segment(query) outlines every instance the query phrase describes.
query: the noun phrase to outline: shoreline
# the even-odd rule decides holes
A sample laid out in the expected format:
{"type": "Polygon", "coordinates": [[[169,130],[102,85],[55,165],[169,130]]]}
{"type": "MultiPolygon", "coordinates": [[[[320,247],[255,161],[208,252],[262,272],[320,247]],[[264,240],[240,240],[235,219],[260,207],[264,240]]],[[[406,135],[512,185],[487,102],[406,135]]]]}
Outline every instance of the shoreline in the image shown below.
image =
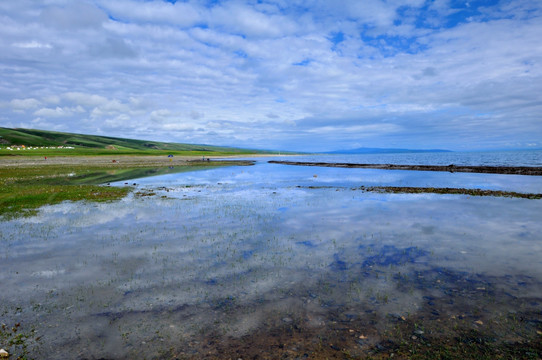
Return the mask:
{"type": "MultiPolygon", "coordinates": [[[[117,168],[135,167],[170,166],[211,165],[215,165],[218,161],[226,163],[229,159],[239,158],[239,156],[221,155],[210,157],[206,156],[204,161],[202,156],[176,156],[169,158],[163,155],[159,156],[155,155],[121,155],[117,156],[113,155],[87,156],[55,156],[46,158],[41,156],[7,157],[0,157],[0,168],[17,168],[54,165],[61,166],[95,166],[117,168]]],[[[254,161],[246,160],[229,160],[241,165],[252,165],[254,161]]],[[[243,156],[248,158],[250,156],[243,156]]]]}
{"type": "Polygon", "coordinates": [[[303,166],[349,168],[381,169],[384,170],[399,170],[422,171],[456,172],[475,173],[503,174],[516,175],[542,176],[542,167],[532,167],[520,166],[516,167],[498,166],[465,166],[453,165],[453,164],[445,166],[435,165],[406,165],[384,164],[367,164],[345,163],[306,162],[286,161],[280,161],[272,160],[267,163],[286,165],[303,166]]]}

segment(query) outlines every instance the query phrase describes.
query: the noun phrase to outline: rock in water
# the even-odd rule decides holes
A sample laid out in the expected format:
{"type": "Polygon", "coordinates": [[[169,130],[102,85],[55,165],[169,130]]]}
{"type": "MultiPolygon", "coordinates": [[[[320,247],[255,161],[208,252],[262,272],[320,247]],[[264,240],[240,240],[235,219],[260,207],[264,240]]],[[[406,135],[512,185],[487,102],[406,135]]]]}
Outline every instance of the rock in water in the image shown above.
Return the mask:
{"type": "Polygon", "coordinates": [[[9,353],[5,350],[4,349],[0,349],[0,356],[1,358],[5,358],[9,357],[9,353]]]}

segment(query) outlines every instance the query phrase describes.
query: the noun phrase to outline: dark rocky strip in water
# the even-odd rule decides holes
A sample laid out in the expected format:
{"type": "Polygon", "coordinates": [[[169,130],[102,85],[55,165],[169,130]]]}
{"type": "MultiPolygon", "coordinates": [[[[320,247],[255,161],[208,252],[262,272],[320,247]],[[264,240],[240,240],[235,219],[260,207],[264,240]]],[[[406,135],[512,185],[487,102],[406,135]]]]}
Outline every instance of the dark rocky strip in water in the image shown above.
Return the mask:
{"type": "Polygon", "coordinates": [[[400,170],[423,171],[463,172],[472,173],[512,174],[517,175],[521,175],[542,176],[542,167],[528,167],[524,166],[518,167],[494,166],[465,166],[453,165],[453,164],[444,166],[432,165],[406,165],[384,164],[367,164],[345,163],[306,162],[286,161],[277,161],[273,160],[268,162],[270,163],[288,165],[327,167],[352,168],[383,169],[386,170],[400,170]]]}
{"type": "Polygon", "coordinates": [[[361,190],[377,192],[396,193],[425,193],[448,194],[460,194],[474,196],[483,196],[506,197],[534,199],[542,199],[542,194],[526,193],[521,193],[505,191],[461,188],[432,188],[420,187],[422,188],[414,187],[390,187],[368,187],[366,188],[362,187],[358,188],[361,190]]]}
{"type": "MultiPolygon", "coordinates": [[[[383,186],[373,186],[369,187],[361,186],[354,188],[349,188],[352,190],[357,190],[369,192],[394,193],[402,193],[419,194],[424,193],[447,194],[478,196],[510,197],[514,198],[537,199],[542,199],[542,194],[530,193],[521,193],[505,191],[477,189],[457,188],[444,188],[422,187],[405,187],[383,186]]],[[[306,186],[305,188],[311,189],[330,188],[323,186],[306,186]]],[[[304,186],[297,186],[298,188],[302,188],[304,186]]]]}

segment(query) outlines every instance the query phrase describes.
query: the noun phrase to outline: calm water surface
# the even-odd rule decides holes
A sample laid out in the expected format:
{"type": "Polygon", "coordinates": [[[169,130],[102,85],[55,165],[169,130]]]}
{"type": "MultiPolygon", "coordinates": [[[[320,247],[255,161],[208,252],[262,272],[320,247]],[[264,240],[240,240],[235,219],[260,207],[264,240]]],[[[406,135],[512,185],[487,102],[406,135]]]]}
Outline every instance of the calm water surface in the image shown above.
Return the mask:
{"type": "Polygon", "coordinates": [[[452,164],[456,165],[495,166],[542,166],[542,150],[522,151],[461,152],[443,152],[409,153],[375,154],[343,154],[304,156],[302,161],[311,161],[357,163],[372,164],[435,165],[448,165],[452,164]]]}
{"type": "Polygon", "coordinates": [[[350,190],[354,186],[388,185],[469,187],[542,193],[542,178],[523,176],[297,167],[268,164],[265,158],[252,167],[233,167],[136,179],[138,193],[123,200],[106,204],[68,203],[45,207],[35,217],[0,221],[0,252],[2,259],[0,303],[1,323],[18,329],[15,335],[3,335],[1,347],[36,358],[58,359],[216,357],[311,358],[313,353],[330,357],[363,356],[389,351],[393,344],[452,339],[469,333],[483,334],[494,342],[526,343],[540,341],[542,298],[542,200],[426,194],[382,194],[350,190]],[[6,344],[18,334],[24,334],[24,344],[6,344]]]}

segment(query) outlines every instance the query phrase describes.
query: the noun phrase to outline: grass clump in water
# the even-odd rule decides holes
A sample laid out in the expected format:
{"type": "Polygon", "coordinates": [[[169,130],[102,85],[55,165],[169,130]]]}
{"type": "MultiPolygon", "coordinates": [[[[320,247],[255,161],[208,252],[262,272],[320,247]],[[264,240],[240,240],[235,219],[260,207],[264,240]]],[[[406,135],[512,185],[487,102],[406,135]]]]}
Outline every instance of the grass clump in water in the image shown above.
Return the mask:
{"type": "Polygon", "coordinates": [[[37,209],[44,205],[60,203],[64,201],[108,201],[121,199],[131,191],[131,187],[108,187],[93,183],[82,183],[80,175],[97,169],[92,170],[85,168],[69,168],[58,166],[40,166],[38,167],[16,168],[0,172],[0,216],[7,217],[28,216],[36,213],[37,209]]]}

